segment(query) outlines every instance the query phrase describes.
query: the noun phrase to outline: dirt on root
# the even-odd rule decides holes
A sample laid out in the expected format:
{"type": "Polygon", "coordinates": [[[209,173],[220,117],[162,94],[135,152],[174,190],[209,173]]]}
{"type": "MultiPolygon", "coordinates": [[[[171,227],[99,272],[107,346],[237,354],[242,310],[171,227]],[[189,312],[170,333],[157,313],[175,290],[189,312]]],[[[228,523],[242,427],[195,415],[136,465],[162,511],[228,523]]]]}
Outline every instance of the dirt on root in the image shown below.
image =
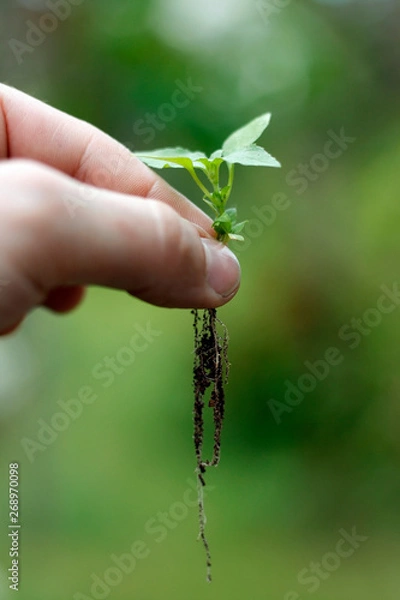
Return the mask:
{"type": "Polygon", "coordinates": [[[207,560],[207,580],[211,582],[211,557],[208,543],[205,533],[205,525],[206,519],[204,509],[203,488],[206,484],[205,479],[206,468],[217,466],[220,460],[221,442],[221,434],[225,410],[225,392],[224,388],[227,383],[229,371],[228,350],[228,335],[226,327],[218,318],[216,309],[205,309],[202,314],[197,310],[193,310],[194,320],[194,359],[193,374],[194,396],[194,441],[197,465],[196,470],[198,482],[199,530],[199,537],[202,541],[206,552],[207,560]],[[208,407],[213,408],[214,434],[213,454],[211,459],[207,460],[203,459],[204,425],[203,413],[206,402],[206,394],[208,398],[208,407]]]}

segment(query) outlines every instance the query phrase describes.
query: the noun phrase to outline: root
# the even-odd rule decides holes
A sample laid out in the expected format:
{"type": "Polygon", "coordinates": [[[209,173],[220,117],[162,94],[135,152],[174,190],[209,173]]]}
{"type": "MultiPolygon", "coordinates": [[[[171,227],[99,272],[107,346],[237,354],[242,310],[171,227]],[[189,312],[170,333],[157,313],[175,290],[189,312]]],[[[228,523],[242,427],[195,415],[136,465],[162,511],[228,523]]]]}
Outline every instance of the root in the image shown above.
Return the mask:
{"type": "Polygon", "coordinates": [[[203,488],[206,484],[205,475],[207,467],[217,466],[220,460],[221,442],[221,435],[225,409],[225,396],[224,387],[227,383],[229,371],[229,364],[227,355],[229,338],[226,326],[217,318],[216,309],[208,309],[203,312],[202,318],[197,310],[193,310],[194,320],[194,366],[193,370],[194,380],[194,441],[197,465],[196,470],[198,482],[199,532],[199,537],[202,541],[206,552],[207,562],[207,581],[211,582],[211,558],[208,541],[205,535],[206,515],[205,517],[203,488]],[[213,408],[214,434],[213,454],[211,460],[203,460],[204,423],[203,414],[205,403],[205,393],[210,390],[208,406],[213,408]]]}

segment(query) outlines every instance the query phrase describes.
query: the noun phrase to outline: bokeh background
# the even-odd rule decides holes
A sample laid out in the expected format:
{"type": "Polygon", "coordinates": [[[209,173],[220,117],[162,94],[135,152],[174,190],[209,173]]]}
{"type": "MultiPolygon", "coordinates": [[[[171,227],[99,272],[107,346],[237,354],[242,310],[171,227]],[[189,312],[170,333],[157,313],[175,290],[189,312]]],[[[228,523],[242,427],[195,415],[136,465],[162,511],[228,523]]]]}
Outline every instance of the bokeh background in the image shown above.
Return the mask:
{"type": "MultiPolygon", "coordinates": [[[[9,461],[21,462],[21,600],[50,600],[110,598],[114,600],[253,599],[386,600],[399,598],[400,310],[379,314],[375,307],[385,285],[392,289],[400,278],[399,137],[400,4],[395,0],[202,0],[78,0],[56,3],[60,18],[48,18],[51,3],[40,0],[3,0],[0,7],[0,79],[94,124],[135,150],[177,145],[212,152],[231,131],[262,112],[271,111],[274,117],[261,143],[282,162],[282,169],[238,168],[233,200],[241,217],[250,219],[245,244],[236,247],[243,268],[243,283],[238,297],[219,312],[230,331],[231,378],[227,391],[227,414],[220,467],[208,475],[207,527],[214,563],[214,583],[206,585],[203,548],[197,541],[197,512],[193,506],[194,458],[192,435],[192,320],[190,312],[155,308],[116,291],[91,289],[84,305],[74,314],[60,318],[39,310],[31,314],[18,333],[0,341],[1,598],[13,597],[7,590],[7,469],[9,461]],[[136,331],[149,322],[160,333],[129,367],[124,367],[107,389],[93,374],[93,368],[107,356],[115,357],[136,331]],[[25,437],[37,443],[41,423],[50,424],[62,401],[75,399],[83,387],[90,386],[97,399],[48,444],[27,454],[25,437]],[[284,398],[289,385],[307,385],[308,362],[321,361],[330,347],[337,348],[342,360],[304,394],[291,407],[284,398]],[[140,539],[147,553],[118,584],[90,590],[96,574],[104,582],[105,573],[115,565],[110,555],[124,555],[140,539]],[[349,557],[337,557],[337,542],[354,528],[364,539],[349,557]],[[195,87],[185,106],[167,108],[180,84],[195,87]],[[334,159],[325,153],[332,134],[347,136],[334,159]],[[157,124],[143,132],[149,113],[157,115],[157,124]],[[278,193],[285,208],[270,212],[278,193]],[[32,25],[55,31],[34,34],[32,25]],[[310,569],[321,568],[310,583],[310,569]],[[363,328],[357,339],[353,328],[363,328]]],[[[197,203],[201,200],[188,175],[175,169],[164,176],[197,203]]]]}

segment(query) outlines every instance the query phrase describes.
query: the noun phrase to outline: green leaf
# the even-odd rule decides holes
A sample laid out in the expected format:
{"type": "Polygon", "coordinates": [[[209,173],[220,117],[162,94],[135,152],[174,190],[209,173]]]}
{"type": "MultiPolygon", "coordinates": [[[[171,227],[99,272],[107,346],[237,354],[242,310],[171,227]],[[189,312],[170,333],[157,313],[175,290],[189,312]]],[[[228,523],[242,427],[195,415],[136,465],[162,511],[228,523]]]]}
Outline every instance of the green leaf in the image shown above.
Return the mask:
{"type": "Polygon", "coordinates": [[[232,232],[233,223],[236,216],[236,209],[229,209],[216,218],[212,226],[217,233],[221,236],[225,236],[232,232]],[[231,212],[234,211],[234,214],[231,212]]]}
{"type": "Polygon", "coordinates": [[[222,213],[214,222],[212,226],[219,235],[222,240],[229,238],[239,240],[243,240],[242,236],[238,235],[242,230],[247,221],[236,223],[237,216],[237,212],[236,208],[229,208],[222,213]]]}
{"type": "Polygon", "coordinates": [[[234,222],[235,224],[237,217],[237,209],[233,207],[226,209],[225,213],[224,214],[228,215],[233,224],[234,222]]]}
{"type": "Polygon", "coordinates": [[[241,222],[234,225],[233,225],[232,229],[232,233],[237,234],[241,232],[246,224],[248,223],[248,220],[241,222]]]}
{"type": "Polygon", "coordinates": [[[226,162],[231,163],[235,163],[247,166],[254,166],[277,167],[281,166],[279,162],[262,148],[254,144],[249,146],[223,155],[226,162]]]}
{"type": "Polygon", "coordinates": [[[231,231],[232,225],[232,220],[230,216],[225,212],[221,215],[214,221],[213,226],[217,225],[226,228],[227,225],[230,228],[225,230],[230,231],[231,231]]]}
{"type": "Polygon", "coordinates": [[[199,167],[204,169],[204,165],[198,163],[199,159],[207,159],[206,155],[201,152],[192,152],[183,148],[178,147],[176,148],[166,148],[152,151],[151,153],[135,153],[135,156],[139,158],[143,162],[152,168],[182,168],[199,167]]]}
{"type": "Polygon", "coordinates": [[[226,185],[220,190],[222,198],[225,198],[228,193],[231,189],[231,187],[230,185],[226,185]]]}
{"type": "Polygon", "coordinates": [[[244,237],[242,235],[231,233],[229,233],[228,236],[228,238],[236,241],[240,241],[242,242],[244,241],[244,237]]]}
{"type": "Polygon", "coordinates": [[[269,112],[256,118],[246,125],[233,133],[227,138],[223,144],[222,149],[224,155],[249,146],[258,140],[267,127],[270,121],[271,115],[269,112]]]}
{"type": "Polygon", "coordinates": [[[219,161],[216,159],[221,159],[223,151],[222,149],[219,149],[212,153],[209,159],[209,161],[214,162],[223,162],[223,160],[219,161]]]}
{"type": "Polygon", "coordinates": [[[211,163],[212,164],[208,158],[199,158],[198,161],[196,161],[195,167],[202,168],[207,171],[210,171],[211,167],[211,163]]]}

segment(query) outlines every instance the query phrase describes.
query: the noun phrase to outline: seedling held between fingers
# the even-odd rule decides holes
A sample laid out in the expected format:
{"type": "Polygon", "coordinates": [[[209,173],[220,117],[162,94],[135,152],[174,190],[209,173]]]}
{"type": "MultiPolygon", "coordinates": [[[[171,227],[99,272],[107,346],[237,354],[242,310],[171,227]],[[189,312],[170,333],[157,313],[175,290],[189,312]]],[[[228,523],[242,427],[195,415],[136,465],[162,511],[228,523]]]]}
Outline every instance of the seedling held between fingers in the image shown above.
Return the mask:
{"type": "MultiPolygon", "coordinates": [[[[280,167],[280,163],[256,143],[270,122],[270,113],[265,113],[230,135],[219,149],[208,157],[201,152],[192,152],[181,147],[155,150],[150,153],[139,153],[135,155],[151,168],[183,168],[187,170],[203,194],[203,199],[213,212],[214,220],[212,226],[216,233],[216,239],[226,244],[231,240],[243,241],[242,231],[247,221],[238,222],[236,208],[227,208],[233,185],[236,164],[248,166],[280,167]],[[223,165],[225,169],[225,176],[221,175],[223,165]]],[[[201,317],[198,310],[193,310],[194,320],[194,359],[193,376],[195,401],[193,413],[194,417],[194,441],[197,463],[199,522],[199,537],[202,541],[207,554],[207,580],[211,582],[211,557],[208,542],[205,535],[205,519],[203,496],[206,468],[218,465],[220,457],[221,434],[225,404],[225,386],[228,380],[229,364],[227,353],[228,347],[228,336],[226,327],[217,317],[216,309],[206,309],[201,317]],[[208,406],[213,409],[214,429],[214,440],[212,460],[204,460],[203,455],[204,424],[203,415],[206,393],[209,393],[208,406]]]]}

